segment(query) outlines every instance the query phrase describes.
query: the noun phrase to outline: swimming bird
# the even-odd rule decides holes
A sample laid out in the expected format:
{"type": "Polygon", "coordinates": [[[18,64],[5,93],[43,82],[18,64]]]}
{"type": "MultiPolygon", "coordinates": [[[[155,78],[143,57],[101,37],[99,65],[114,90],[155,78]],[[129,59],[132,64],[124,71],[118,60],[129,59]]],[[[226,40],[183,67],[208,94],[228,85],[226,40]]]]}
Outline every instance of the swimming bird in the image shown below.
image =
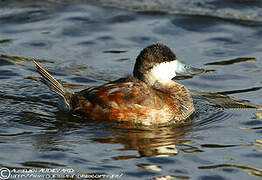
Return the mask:
{"type": "Polygon", "coordinates": [[[55,79],[51,74],[38,63],[34,61],[36,68],[42,77],[42,81],[53,91],[59,95],[59,107],[62,111],[81,114],[91,120],[99,120],[134,123],[147,126],[154,125],[159,125],[176,124],[185,121],[194,111],[194,106],[192,97],[188,89],[182,85],[172,80],[177,74],[190,75],[199,74],[204,72],[204,70],[187,66],[180,62],[170,48],[163,44],[157,43],[144,48],[137,57],[133,71],[133,76],[129,76],[98,86],[85,89],[79,92],[71,92],[64,88],[62,84],[55,79]]]}

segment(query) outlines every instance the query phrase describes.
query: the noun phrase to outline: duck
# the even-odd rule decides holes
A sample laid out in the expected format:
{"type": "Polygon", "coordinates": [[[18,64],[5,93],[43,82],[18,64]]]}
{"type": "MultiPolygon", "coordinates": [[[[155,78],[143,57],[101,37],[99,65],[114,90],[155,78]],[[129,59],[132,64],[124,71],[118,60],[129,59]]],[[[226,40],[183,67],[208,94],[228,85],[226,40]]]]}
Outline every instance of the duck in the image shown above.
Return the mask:
{"type": "Polygon", "coordinates": [[[196,68],[186,65],[179,61],[175,54],[168,46],[160,43],[156,43],[144,48],[137,56],[133,71],[133,75],[129,75],[107,83],[102,85],[92,87],[76,92],[72,92],[67,89],[57,80],[43,67],[39,63],[34,60],[37,72],[41,75],[42,82],[48,86],[50,90],[58,94],[58,108],[66,113],[77,114],[92,120],[99,120],[120,123],[128,123],[146,126],[156,125],[159,126],[174,124],[178,124],[187,120],[195,111],[193,100],[189,90],[185,86],[174,81],[173,78],[177,75],[195,75],[203,73],[205,70],[200,68],[196,68]]]}

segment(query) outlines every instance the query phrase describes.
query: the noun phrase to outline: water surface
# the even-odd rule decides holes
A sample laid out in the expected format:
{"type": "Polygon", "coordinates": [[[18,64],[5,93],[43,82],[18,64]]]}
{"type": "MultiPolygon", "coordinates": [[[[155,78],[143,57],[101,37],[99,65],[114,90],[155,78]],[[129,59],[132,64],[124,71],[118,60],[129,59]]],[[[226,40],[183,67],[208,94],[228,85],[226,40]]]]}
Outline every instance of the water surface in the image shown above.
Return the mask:
{"type": "Polygon", "coordinates": [[[201,1],[156,1],[64,1],[29,1],[0,1],[0,72],[0,166],[11,169],[62,168],[73,169],[73,174],[88,175],[96,174],[119,175],[121,179],[150,179],[163,177],[167,178],[190,179],[258,179],[262,177],[261,148],[262,130],[261,111],[252,109],[242,110],[224,95],[250,102],[254,104],[262,105],[262,82],[261,9],[262,5],[260,1],[209,1],[205,3],[201,1]],[[31,59],[36,59],[72,91],[77,91],[87,87],[104,83],[132,73],[135,58],[141,49],[155,42],[164,43],[174,50],[181,61],[194,66],[206,68],[208,73],[201,76],[175,78],[179,82],[195,92],[194,99],[196,106],[196,113],[193,123],[180,127],[169,127],[151,130],[131,129],[90,121],[64,114],[57,109],[57,96],[39,82],[39,76],[35,70],[31,59]],[[217,92],[221,95],[206,92],[217,92]]]}

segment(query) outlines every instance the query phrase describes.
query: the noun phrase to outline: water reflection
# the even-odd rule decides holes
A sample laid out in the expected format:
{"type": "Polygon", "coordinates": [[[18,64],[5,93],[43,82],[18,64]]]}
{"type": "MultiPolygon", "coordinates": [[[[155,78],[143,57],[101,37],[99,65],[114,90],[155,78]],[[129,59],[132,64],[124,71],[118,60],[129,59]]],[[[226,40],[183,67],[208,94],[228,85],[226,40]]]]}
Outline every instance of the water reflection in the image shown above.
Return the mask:
{"type": "Polygon", "coordinates": [[[248,166],[244,166],[236,164],[217,164],[219,165],[207,166],[201,166],[197,168],[202,169],[209,169],[224,168],[233,168],[240,169],[245,171],[250,175],[255,176],[262,177],[262,169],[250,167],[248,166]]]}
{"type": "Polygon", "coordinates": [[[12,41],[12,39],[1,39],[0,42],[0,44],[9,43],[13,42],[12,41]]]}
{"type": "Polygon", "coordinates": [[[246,100],[240,100],[226,95],[230,94],[241,93],[260,90],[262,88],[260,87],[255,87],[257,88],[252,88],[248,89],[231,91],[218,92],[218,93],[203,91],[191,90],[191,91],[196,97],[204,99],[214,104],[214,106],[219,107],[225,109],[245,109],[262,110],[262,106],[253,104],[246,100]]]}
{"type": "Polygon", "coordinates": [[[108,51],[103,51],[103,53],[107,53],[116,54],[126,53],[128,51],[115,50],[106,50],[108,51]]]}
{"type": "Polygon", "coordinates": [[[218,92],[218,94],[227,95],[233,94],[244,93],[248,92],[257,91],[261,89],[262,89],[262,87],[255,87],[251,88],[238,90],[234,90],[228,91],[218,92]]]}
{"type": "Polygon", "coordinates": [[[154,157],[173,156],[178,154],[179,152],[175,145],[179,144],[180,145],[187,142],[187,141],[183,139],[190,131],[192,129],[192,125],[187,125],[180,127],[165,127],[153,129],[147,129],[149,128],[139,130],[135,129],[126,129],[126,130],[119,128],[114,128],[110,130],[114,132],[115,136],[106,138],[93,138],[93,141],[101,143],[107,143],[112,144],[116,143],[120,143],[124,146],[120,151],[125,151],[134,150],[138,152],[139,156],[130,155],[120,156],[114,156],[113,158],[116,160],[120,160],[133,158],[150,157],[154,157]]]}
{"type": "Polygon", "coordinates": [[[260,113],[255,113],[255,119],[262,119],[262,112],[258,112],[260,113]]]}
{"type": "MultiPolygon", "coordinates": [[[[1,54],[0,55],[1,60],[0,64],[1,63],[5,61],[10,61],[18,65],[25,66],[23,63],[25,62],[29,63],[27,62],[33,62],[33,60],[34,59],[25,57],[17,56],[12,56],[1,54]]],[[[54,63],[54,61],[42,59],[37,59],[38,62],[45,63],[54,63]]],[[[29,64],[25,65],[28,66],[28,65],[29,64]]]]}
{"type": "Polygon", "coordinates": [[[240,57],[242,58],[237,58],[233,59],[220,61],[216,62],[207,63],[204,65],[231,65],[236,63],[245,62],[253,63],[257,63],[259,61],[255,58],[246,58],[242,57],[244,58],[240,57]]]}

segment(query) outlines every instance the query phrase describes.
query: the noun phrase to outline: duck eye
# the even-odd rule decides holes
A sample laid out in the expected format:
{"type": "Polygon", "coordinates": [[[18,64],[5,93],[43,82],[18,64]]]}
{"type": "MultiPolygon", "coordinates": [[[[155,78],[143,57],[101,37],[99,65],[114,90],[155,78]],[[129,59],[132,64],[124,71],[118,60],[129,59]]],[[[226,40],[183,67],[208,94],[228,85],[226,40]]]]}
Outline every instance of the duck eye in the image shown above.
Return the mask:
{"type": "Polygon", "coordinates": [[[164,61],[168,61],[168,58],[167,57],[163,57],[162,61],[163,60],[164,61]]]}

